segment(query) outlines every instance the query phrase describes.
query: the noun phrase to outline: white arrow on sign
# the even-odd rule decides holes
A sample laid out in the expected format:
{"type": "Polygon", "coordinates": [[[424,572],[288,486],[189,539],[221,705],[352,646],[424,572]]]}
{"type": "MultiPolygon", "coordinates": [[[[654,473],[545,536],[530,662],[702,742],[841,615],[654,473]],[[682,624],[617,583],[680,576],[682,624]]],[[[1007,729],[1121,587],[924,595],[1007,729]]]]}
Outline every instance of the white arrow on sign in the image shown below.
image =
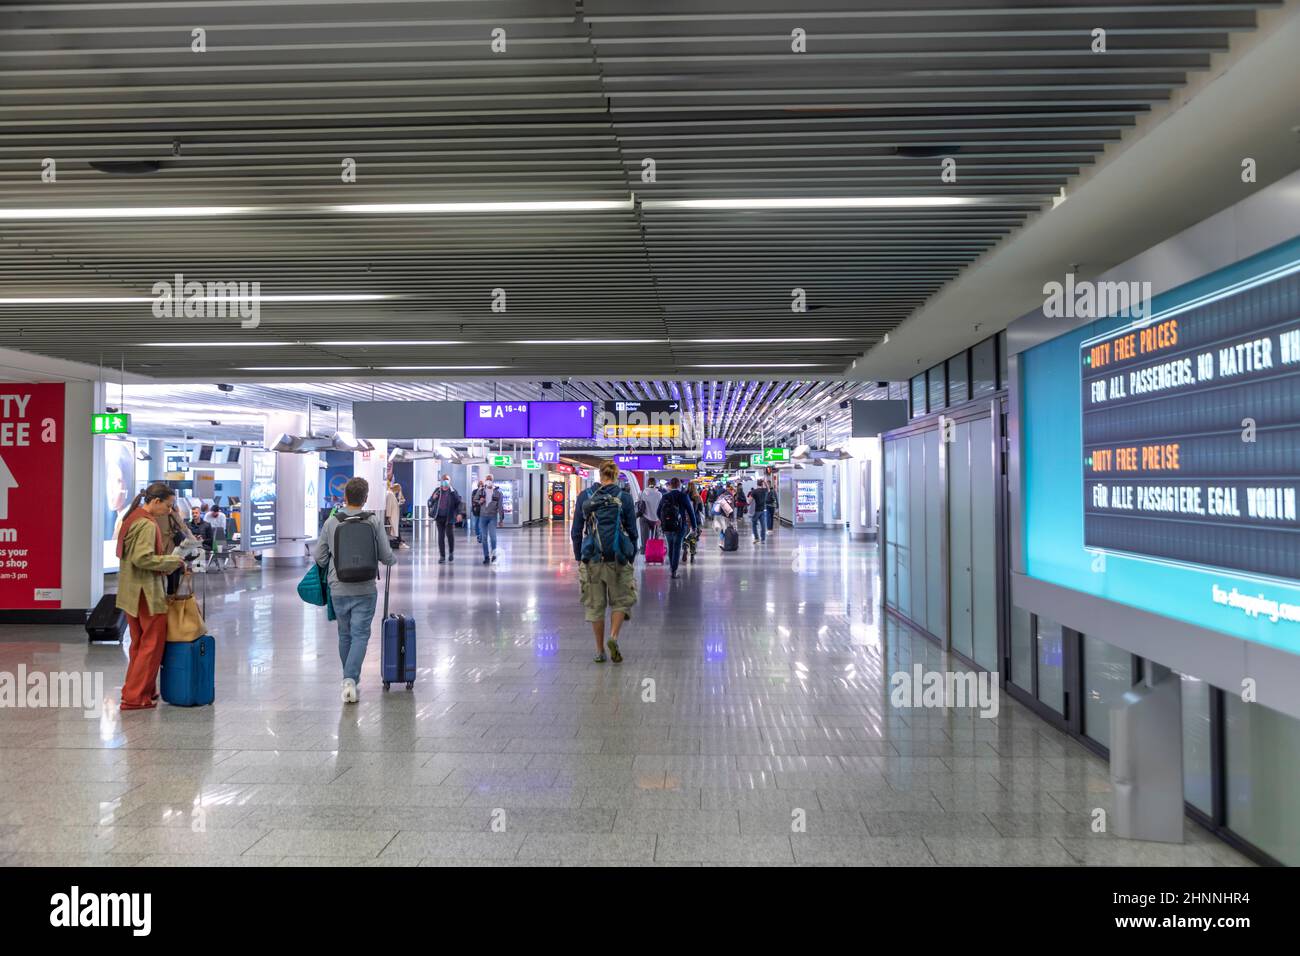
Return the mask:
{"type": "Polygon", "coordinates": [[[20,486],[2,457],[0,457],[0,520],[7,520],[8,516],[9,491],[20,486]]]}
{"type": "Polygon", "coordinates": [[[579,406],[579,411],[580,417],[585,418],[585,414],[586,410],[585,404],[579,406]]]}

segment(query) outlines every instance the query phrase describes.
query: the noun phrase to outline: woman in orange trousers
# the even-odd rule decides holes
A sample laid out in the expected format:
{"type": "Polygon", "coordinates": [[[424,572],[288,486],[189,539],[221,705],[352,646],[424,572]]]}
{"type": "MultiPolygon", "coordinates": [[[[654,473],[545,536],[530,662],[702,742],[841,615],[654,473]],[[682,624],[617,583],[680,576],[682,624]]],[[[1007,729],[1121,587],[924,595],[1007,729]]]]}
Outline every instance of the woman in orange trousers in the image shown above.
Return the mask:
{"type": "Polygon", "coordinates": [[[131,636],[128,667],[122,691],[121,710],[154,709],[157,699],[157,679],[166,644],[167,604],[163,582],[165,575],[184,565],[179,556],[166,552],[161,524],[173,507],[174,491],[162,482],[154,482],[131,503],[116,545],[120,566],[116,606],[126,613],[131,636]]]}

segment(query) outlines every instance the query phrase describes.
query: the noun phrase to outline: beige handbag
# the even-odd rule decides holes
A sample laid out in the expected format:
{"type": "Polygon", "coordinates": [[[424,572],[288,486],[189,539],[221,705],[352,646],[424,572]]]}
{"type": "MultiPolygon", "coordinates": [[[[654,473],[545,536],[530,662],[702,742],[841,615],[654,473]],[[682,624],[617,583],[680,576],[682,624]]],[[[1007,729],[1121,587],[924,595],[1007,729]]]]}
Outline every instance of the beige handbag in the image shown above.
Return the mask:
{"type": "Polygon", "coordinates": [[[191,642],[206,634],[206,626],[193,592],[193,575],[183,575],[177,593],[168,597],[166,642],[191,642]],[[190,582],[188,592],[183,591],[186,581],[190,582]]]}

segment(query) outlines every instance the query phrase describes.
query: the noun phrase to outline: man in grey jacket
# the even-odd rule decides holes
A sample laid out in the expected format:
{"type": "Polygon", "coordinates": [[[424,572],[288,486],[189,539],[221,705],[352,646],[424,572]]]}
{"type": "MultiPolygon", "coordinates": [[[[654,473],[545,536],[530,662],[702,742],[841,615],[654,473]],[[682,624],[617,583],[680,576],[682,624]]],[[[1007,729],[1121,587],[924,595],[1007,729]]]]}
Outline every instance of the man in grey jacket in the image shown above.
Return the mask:
{"type": "MultiPolygon", "coordinates": [[[[357,687],[369,640],[377,603],[377,588],[375,580],[344,582],[339,580],[332,550],[339,519],[337,513],[328,518],[321,529],[314,554],[317,565],[327,569],[331,601],[337,617],[339,634],[339,651],[343,669],[342,699],[344,703],[356,703],[358,699],[357,687]]],[[[368,481],[354,476],[346,484],[344,492],[345,502],[342,513],[348,516],[362,514],[369,492],[368,481]]],[[[366,520],[374,533],[376,552],[379,562],[391,567],[396,561],[380,516],[371,512],[366,520]]]]}
{"type": "Polygon", "coordinates": [[[492,474],[487,474],[484,480],[483,495],[480,507],[479,520],[479,532],[484,554],[483,565],[496,561],[497,542],[496,531],[499,524],[504,517],[504,501],[502,491],[496,486],[492,474]]]}

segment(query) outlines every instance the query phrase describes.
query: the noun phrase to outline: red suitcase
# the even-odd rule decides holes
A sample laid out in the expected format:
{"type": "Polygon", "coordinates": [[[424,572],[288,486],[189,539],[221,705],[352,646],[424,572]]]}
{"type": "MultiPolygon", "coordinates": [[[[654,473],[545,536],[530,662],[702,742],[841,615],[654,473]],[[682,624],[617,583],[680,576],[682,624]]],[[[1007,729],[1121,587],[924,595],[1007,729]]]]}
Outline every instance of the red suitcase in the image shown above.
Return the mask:
{"type": "Polygon", "coordinates": [[[652,538],[646,541],[645,550],[645,559],[647,564],[664,564],[666,559],[666,541],[662,538],[652,538]]]}

